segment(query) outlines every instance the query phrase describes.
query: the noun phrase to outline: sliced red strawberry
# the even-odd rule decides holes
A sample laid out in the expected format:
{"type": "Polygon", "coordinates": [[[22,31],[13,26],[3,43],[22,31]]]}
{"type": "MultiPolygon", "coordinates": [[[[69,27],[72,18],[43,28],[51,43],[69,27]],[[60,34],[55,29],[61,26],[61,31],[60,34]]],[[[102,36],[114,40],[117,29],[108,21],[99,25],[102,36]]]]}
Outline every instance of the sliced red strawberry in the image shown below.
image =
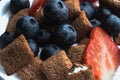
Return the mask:
{"type": "Polygon", "coordinates": [[[37,11],[41,9],[46,2],[48,0],[33,0],[33,2],[32,6],[29,11],[29,14],[32,16],[34,16],[37,11]]]}
{"type": "Polygon", "coordinates": [[[85,64],[90,65],[93,67],[94,73],[96,79],[94,80],[114,80],[112,79],[115,72],[117,68],[120,64],[120,52],[117,46],[111,39],[107,33],[102,29],[99,27],[95,27],[92,31],[90,36],[90,40],[86,48],[85,52],[84,61],[85,59],[85,64]]]}

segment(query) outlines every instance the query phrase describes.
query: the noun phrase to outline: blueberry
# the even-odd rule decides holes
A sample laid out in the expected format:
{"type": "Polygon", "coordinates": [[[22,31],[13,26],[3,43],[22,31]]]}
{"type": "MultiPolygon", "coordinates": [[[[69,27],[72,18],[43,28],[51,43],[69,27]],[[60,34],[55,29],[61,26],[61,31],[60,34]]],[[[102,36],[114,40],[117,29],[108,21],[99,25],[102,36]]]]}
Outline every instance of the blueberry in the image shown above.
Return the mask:
{"type": "Polygon", "coordinates": [[[110,15],[103,20],[102,21],[103,26],[101,27],[104,29],[111,35],[114,35],[119,33],[120,31],[120,18],[117,16],[113,14],[110,15]]]}
{"type": "Polygon", "coordinates": [[[50,44],[45,46],[44,46],[41,52],[40,57],[42,60],[45,60],[55,54],[61,50],[62,49],[58,46],[54,44],[50,44]]]}
{"type": "Polygon", "coordinates": [[[65,4],[62,0],[51,0],[47,1],[47,2],[44,7],[43,10],[43,11],[45,18],[46,22],[48,22],[48,23],[52,24],[55,23],[53,24],[58,23],[56,24],[65,23],[63,22],[67,21],[68,17],[68,9],[65,4]]]}
{"type": "Polygon", "coordinates": [[[103,20],[108,16],[112,14],[111,11],[106,8],[102,7],[104,8],[100,8],[97,12],[96,15],[95,15],[98,20],[103,21],[101,20],[105,21],[103,20]]]}
{"type": "Polygon", "coordinates": [[[94,7],[90,2],[86,1],[82,2],[80,2],[80,6],[81,10],[84,10],[88,19],[91,19],[94,15],[96,11],[94,7]]]}
{"type": "Polygon", "coordinates": [[[101,26],[101,22],[100,21],[96,19],[94,19],[90,20],[90,21],[92,25],[92,27],[101,26]]]}
{"type": "Polygon", "coordinates": [[[36,40],[39,44],[39,46],[45,45],[46,44],[50,42],[51,34],[50,32],[46,30],[41,29],[37,32],[36,36],[36,40]]]}
{"type": "Polygon", "coordinates": [[[39,47],[36,41],[35,41],[31,39],[26,40],[28,41],[29,45],[35,56],[37,56],[39,51],[39,47]]]}
{"type": "Polygon", "coordinates": [[[15,33],[13,32],[7,32],[7,31],[3,33],[0,37],[0,49],[3,49],[4,48],[15,39],[15,33]]]}
{"type": "Polygon", "coordinates": [[[65,48],[70,47],[68,46],[72,45],[75,41],[76,43],[77,33],[75,29],[72,25],[68,24],[60,24],[62,25],[58,26],[54,33],[53,38],[54,36],[54,40],[60,47],[65,48]]]}
{"type": "Polygon", "coordinates": [[[36,34],[39,29],[39,24],[37,20],[33,17],[29,16],[24,16],[18,20],[16,24],[16,34],[17,36],[21,34],[25,34],[23,35],[28,39],[34,39],[34,38],[36,34]]]}
{"type": "Polygon", "coordinates": [[[30,3],[29,0],[10,0],[10,8],[11,12],[15,14],[16,13],[20,10],[25,8],[29,8],[30,7],[30,3]]]}

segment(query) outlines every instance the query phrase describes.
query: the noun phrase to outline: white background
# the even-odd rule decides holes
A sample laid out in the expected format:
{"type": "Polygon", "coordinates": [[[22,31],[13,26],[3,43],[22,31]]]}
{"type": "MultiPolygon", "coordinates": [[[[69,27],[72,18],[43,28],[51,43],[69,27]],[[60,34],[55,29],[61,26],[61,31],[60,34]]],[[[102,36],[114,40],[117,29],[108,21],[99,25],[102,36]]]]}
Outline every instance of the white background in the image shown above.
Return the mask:
{"type": "MultiPolygon", "coordinates": [[[[0,35],[5,31],[7,24],[11,15],[12,15],[9,9],[9,4],[10,0],[1,0],[0,3],[0,35]]],[[[10,76],[7,76],[5,72],[4,71],[3,67],[2,67],[0,63],[0,77],[1,77],[5,80],[20,80],[18,76],[16,75],[18,74],[14,74],[10,76]]],[[[30,4],[31,4],[33,0],[30,0],[30,4]]],[[[0,80],[1,80],[1,79],[0,78],[0,80]]]]}

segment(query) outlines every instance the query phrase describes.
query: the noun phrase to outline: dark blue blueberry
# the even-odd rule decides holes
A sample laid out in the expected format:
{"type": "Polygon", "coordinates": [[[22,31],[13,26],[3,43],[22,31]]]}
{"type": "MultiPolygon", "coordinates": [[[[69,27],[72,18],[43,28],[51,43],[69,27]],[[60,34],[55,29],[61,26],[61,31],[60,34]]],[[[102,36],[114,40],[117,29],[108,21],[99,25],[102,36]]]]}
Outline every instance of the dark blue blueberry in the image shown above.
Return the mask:
{"type": "Polygon", "coordinates": [[[77,34],[77,33],[74,27],[68,24],[63,24],[59,26],[58,26],[53,35],[54,35],[53,38],[54,36],[54,40],[60,47],[64,48],[67,48],[68,47],[76,42],[77,34]]]}
{"type": "Polygon", "coordinates": [[[36,40],[39,44],[39,46],[45,45],[46,44],[50,42],[51,34],[50,32],[46,30],[40,29],[37,33],[35,38],[36,40]]]}
{"type": "Polygon", "coordinates": [[[90,20],[90,21],[92,25],[92,27],[101,26],[101,22],[100,21],[96,19],[94,19],[90,20]]]}
{"type": "Polygon", "coordinates": [[[29,39],[34,39],[34,38],[36,34],[39,29],[39,24],[37,20],[33,17],[29,16],[24,16],[18,20],[16,24],[16,34],[17,36],[21,34],[24,34],[25,37],[29,39]]]}
{"type": "Polygon", "coordinates": [[[94,15],[96,11],[94,7],[90,2],[86,1],[82,2],[80,2],[80,6],[81,10],[84,10],[88,19],[91,19],[94,15]]]}
{"type": "Polygon", "coordinates": [[[111,35],[114,35],[119,33],[120,31],[120,18],[117,16],[113,14],[110,15],[103,20],[102,21],[103,26],[101,27],[104,29],[111,35]]]}
{"type": "Polygon", "coordinates": [[[107,10],[109,9],[102,7],[104,8],[100,8],[96,13],[96,15],[95,15],[98,20],[103,21],[101,20],[105,21],[103,20],[108,16],[112,14],[110,11],[111,10],[107,10]]]}
{"type": "Polygon", "coordinates": [[[15,14],[16,13],[20,10],[25,8],[29,8],[30,7],[30,3],[29,0],[10,0],[10,8],[11,12],[15,14]]]}
{"type": "Polygon", "coordinates": [[[46,22],[51,23],[49,24],[53,24],[54,23],[55,24],[56,23],[60,24],[58,23],[65,23],[63,22],[67,21],[68,17],[68,9],[65,4],[62,0],[49,0],[45,5],[43,9],[43,11],[45,18],[46,22]]]}
{"type": "Polygon", "coordinates": [[[50,44],[45,46],[44,46],[41,52],[40,57],[42,60],[45,60],[55,54],[61,50],[62,49],[58,46],[54,44],[50,44]]]}
{"type": "Polygon", "coordinates": [[[28,41],[29,45],[35,56],[37,56],[39,51],[39,47],[36,41],[35,41],[31,39],[26,40],[28,41]]]}
{"type": "Polygon", "coordinates": [[[7,32],[7,31],[3,33],[0,37],[0,49],[3,49],[4,48],[15,39],[15,33],[13,32],[7,32]]]}

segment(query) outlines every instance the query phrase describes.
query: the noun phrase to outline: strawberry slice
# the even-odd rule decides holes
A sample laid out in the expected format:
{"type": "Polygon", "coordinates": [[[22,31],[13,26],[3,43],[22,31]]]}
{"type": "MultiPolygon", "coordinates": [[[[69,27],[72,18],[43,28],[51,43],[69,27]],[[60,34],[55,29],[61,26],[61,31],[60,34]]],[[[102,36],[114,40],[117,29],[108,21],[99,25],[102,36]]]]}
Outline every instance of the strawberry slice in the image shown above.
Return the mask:
{"type": "Polygon", "coordinates": [[[85,59],[85,64],[90,65],[93,67],[95,78],[95,80],[114,80],[112,79],[115,73],[115,72],[120,64],[120,51],[117,46],[111,39],[107,33],[102,29],[100,27],[96,27],[94,28],[93,29],[90,36],[90,40],[85,50],[84,61],[85,59]]]}
{"type": "Polygon", "coordinates": [[[37,11],[41,9],[46,2],[48,0],[33,0],[33,2],[32,6],[29,11],[29,14],[32,16],[34,16],[37,11]]]}

